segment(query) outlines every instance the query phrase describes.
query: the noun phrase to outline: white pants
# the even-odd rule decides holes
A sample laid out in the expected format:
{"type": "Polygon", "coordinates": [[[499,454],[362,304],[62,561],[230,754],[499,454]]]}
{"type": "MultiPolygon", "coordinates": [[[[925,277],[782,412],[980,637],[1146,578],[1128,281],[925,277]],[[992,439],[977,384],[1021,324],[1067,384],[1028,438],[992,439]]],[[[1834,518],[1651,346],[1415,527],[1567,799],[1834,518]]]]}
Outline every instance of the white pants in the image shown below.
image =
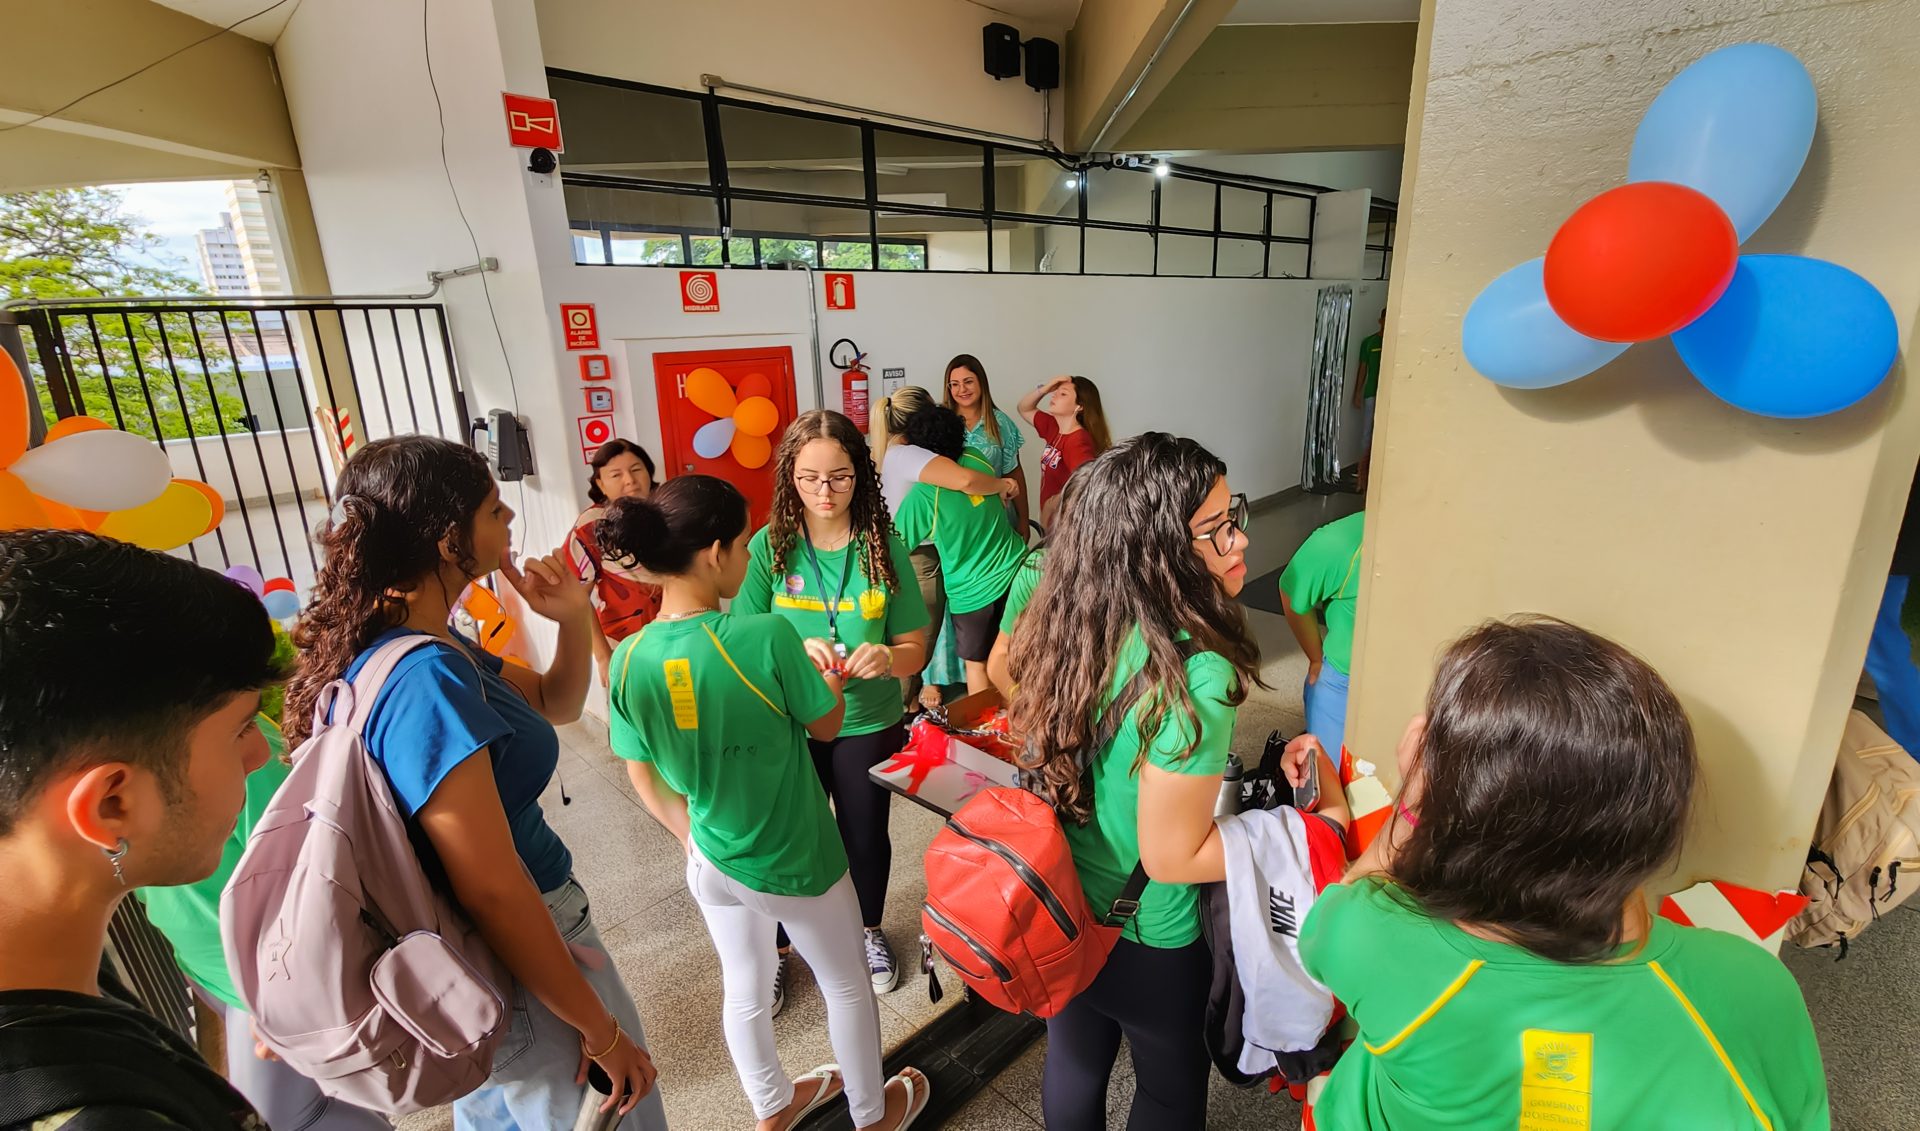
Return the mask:
{"type": "Polygon", "coordinates": [[[688,857],[687,886],[700,906],[721,962],[724,990],[723,1028],[730,1052],[757,1119],[769,1118],[784,1109],[794,1099],[794,1085],[779,1061],[771,1012],[777,957],[775,930],[781,923],[815,976],[826,1003],[830,1041],[840,1066],[854,1126],[863,1127],[879,1123],[886,1113],[878,1007],[865,955],[858,901],[849,875],[843,875],[826,893],[815,897],[778,896],[755,891],[714,867],[695,848],[688,857]]]}

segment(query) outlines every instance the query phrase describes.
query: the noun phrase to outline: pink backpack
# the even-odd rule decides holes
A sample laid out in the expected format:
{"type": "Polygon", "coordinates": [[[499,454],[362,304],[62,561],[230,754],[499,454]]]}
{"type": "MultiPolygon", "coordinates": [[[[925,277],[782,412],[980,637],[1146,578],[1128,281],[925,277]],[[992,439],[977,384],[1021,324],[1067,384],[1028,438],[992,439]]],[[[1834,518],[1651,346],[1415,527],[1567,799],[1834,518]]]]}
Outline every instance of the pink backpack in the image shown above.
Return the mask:
{"type": "Polygon", "coordinates": [[[313,736],[294,753],[292,770],[262,815],[220,901],[222,937],[234,983],[264,1045],[330,1096],[385,1114],[401,1115],[450,1102],[478,1088],[489,1076],[496,1046],[507,1029],[509,977],[455,903],[429,884],[383,772],[362,746],[361,733],[383,684],[403,657],[432,638],[412,635],[382,646],[353,681],[329,684],[316,703],[313,736]]]}

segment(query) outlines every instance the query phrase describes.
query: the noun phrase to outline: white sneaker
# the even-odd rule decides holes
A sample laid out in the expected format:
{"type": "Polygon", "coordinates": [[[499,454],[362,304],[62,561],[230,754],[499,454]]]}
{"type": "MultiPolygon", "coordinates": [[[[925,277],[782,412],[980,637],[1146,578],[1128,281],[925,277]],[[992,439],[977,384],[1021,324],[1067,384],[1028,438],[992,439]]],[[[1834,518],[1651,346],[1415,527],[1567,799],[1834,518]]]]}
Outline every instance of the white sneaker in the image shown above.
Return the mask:
{"type": "Polygon", "coordinates": [[[865,928],[865,948],[874,992],[884,994],[896,989],[900,981],[900,972],[892,949],[882,929],[878,928],[865,928]]]}

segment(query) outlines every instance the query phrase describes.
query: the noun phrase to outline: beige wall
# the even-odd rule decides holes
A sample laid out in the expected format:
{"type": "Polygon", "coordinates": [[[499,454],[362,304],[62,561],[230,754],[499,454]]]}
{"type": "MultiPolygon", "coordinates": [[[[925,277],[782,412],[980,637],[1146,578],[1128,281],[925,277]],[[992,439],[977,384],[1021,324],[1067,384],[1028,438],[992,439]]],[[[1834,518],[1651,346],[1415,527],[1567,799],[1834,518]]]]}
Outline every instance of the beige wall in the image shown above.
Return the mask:
{"type": "MultiPolygon", "coordinates": [[[[267,166],[297,166],[298,154],[269,47],[242,36],[228,33],[206,41],[35,126],[0,133],[0,189],[192,177],[245,176],[267,166]]],[[[0,68],[0,124],[29,120],[209,34],[215,27],[146,0],[0,0],[0,28],[6,61],[0,68]]]]}
{"type": "Polygon", "coordinates": [[[1579,201],[1623,180],[1633,128],[1663,81],[1713,47],[1757,39],[1796,50],[1815,75],[1822,119],[1808,167],[1774,219],[1750,240],[1747,251],[1795,251],[1837,260],[1874,281],[1890,299],[1909,344],[1920,302],[1920,258],[1904,221],[1920,171],[1914,59],[1920,58],[1920,1],[1875,0],[1839,5],[1803,0],[1700,0],[1681,12],[1669,5],[1513,0],[1428,4],[1423,18],[1382,392],[1349,739],[1361,756],[1388,763],[1400,728],[1423,701],[1437,649],[1479,619],[1527,610],[1561,615],[1615,637],[1650,659],[1673,684],[1692,714],[1707,771],[1698,828],[1673,886],[1710,876],[1756,885],[1794,885],[1858,674],[1920,440],[1903,370],[1863,406],[1805,423],[1766,420],[1726,407],[1703,391],[1664,343],[1638,345],[1606,370],[1556,391],[1503,392],[1470,371],[1460,357],[1460,317],[1480,287],[1510,265],[1542,252],[1556,226],[1579,201]]]}
{"type": "Polygon", "coordinates": [[[1234,0],[1195,0],[1176,30],[1174,26],[1188,0],[1095,0],[1083,3],[1065,47],[1066,123],[1065,148],[1076,152],[1096,148],[1107,151],[1115,150],[1119,139],[1168,84],[1212,30],[1234,8],[1234,0]],[[1102,139],[1100,131],[1143,71],[1147,77],[1102,139]],[[1164,40],[1166,47],[1150,70],[1147,65],[1164,40]]]}
{"type": "Polygon", "coordinates": [[[1351,24],[1222,26],[1213,32],[1116,146],[1123,149],[1278,150],[1347,149],[1398,145],[1405,135],[1416,26],[1411,24],[1351,24]]]}

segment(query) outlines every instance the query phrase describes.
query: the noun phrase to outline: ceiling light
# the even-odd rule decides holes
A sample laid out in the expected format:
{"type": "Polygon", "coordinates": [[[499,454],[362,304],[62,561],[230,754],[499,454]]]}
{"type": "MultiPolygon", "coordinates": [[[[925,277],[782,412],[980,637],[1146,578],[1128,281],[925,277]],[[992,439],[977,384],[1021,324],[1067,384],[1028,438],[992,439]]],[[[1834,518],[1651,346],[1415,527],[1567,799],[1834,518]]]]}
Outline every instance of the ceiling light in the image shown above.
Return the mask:
{"type": "Polygon", "coordinates": [[[1070,188],[1077,188],[1079,184],[1079,176],[1076,174],[1069,174],[1065,179],[1066,186],[1070,188]]]}
{"type": "Polygon", "coordinates": [[[1163,178],[1168,176],[1172,170],[1170,163],[1162,159],[1154,168],[1155,175],[1163,178]]]}

